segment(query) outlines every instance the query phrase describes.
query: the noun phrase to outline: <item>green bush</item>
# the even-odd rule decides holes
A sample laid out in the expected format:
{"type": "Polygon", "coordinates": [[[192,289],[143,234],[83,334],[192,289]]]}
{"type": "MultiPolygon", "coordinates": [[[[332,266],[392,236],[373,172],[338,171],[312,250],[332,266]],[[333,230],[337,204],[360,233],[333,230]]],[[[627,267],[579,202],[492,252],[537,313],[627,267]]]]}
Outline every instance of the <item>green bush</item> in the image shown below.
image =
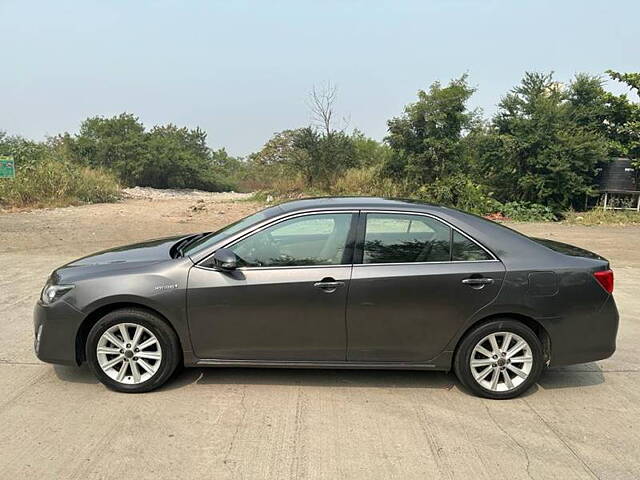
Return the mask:
{"type": "Polygon", "coordinates": [[[263,190],[253,198],[259,201],[269,197],[284,199],[311,196],[335,195],[376,196],[390,198],[412,198],[427,202],[451,207],[480,215],[494,215],[515,221],[552,221],[557,220],[551,207],[527,202],[512,202],[502,203],[493,198],[485,186],[476,183],[466,174],[455,174],[419,187],[413,186],[409,183],[396,181],[382,175],[378,167],[349,168],[329,190],[313,190],[308,188],[300,177],[283,175],[280,180],[271,182],[271,188],[263,190]]]}
{"type": "Polygon", "coordinates": [[[79,166],[69,162],[46,159],[34,165],[19,170],[15,179],[0,179],[0,205],[7,207],[40,207],[63,206],[72,204],[108,202],[118,200],[120,193],[120,185],[113,174],[100,170],[79,166]]]}
{"type": "Polygon", "coordinates": [[[558,220],[551,207],[529,202],[508,202],[501,205],[498,211],[510,220],[519,221],[553,221],[558,220]]]}
{"type": "Polygon", "coordinates": [[[486,187],[473,181],[470,176],[460,173],[456,173],[444,178],[439,178],[418,188],[414,196],[424,201],[435,203],[456,208],[481,215],[495,212],[499,209],[500,203],[493,199],[490,192],[487,191],[486,187]]]}
{"type": "Polygon", "coordinates": [[[110,118],[94,117],[86,119],[82,124],[78,135],[73,136],[66,134],[59,138],[59,147],[65,150],[66,157],[77,163],[94,168],[104,168],[114,173],[123,184],[130,186],[145,186],[157,188],[193,188],[211,191],[220,191],[231,190],[236,187],[229,181],[232,169],[237,177],[237,170],[242,168],[243,164],[239,160],[228,156],[224,150],[212,151],[206,144],[206,133],[198,128],[192,129],[178,127],[172,124],[157,126],[147,131],[138,118],[130,114],[123,114],[110,118]]]}

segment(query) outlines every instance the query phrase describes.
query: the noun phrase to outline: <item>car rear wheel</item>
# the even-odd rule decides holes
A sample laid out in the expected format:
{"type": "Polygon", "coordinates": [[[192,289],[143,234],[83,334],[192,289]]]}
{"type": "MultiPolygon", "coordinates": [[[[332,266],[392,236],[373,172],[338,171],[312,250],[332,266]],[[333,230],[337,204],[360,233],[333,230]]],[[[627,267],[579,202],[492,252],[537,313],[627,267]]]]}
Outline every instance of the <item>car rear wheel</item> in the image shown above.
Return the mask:
{"type": "Polygon", "coordinates": [[[494,399],[507,399],[516,397],[528,389],[540,378],[544,365],[544,356],[541,342],[534,332],[524,324],[513,320],[502,319],[489,322],[475,328],[464,338],[457,351],[454,361],[454,370],[462,384],[478,396],[494,399]]]}
{"type": "Polygon", "coordinates": [[[98,321],[89,332],[86,347],[86,357],[91,369],[99,380],[108,387],[121,392],[134,393],[146,392],[157,388],[166,382],[175,371],[180,359],[179,344],[175,334],[165,321],[150,312],[134,309],[124,309],[111,312],[98,321]]]}

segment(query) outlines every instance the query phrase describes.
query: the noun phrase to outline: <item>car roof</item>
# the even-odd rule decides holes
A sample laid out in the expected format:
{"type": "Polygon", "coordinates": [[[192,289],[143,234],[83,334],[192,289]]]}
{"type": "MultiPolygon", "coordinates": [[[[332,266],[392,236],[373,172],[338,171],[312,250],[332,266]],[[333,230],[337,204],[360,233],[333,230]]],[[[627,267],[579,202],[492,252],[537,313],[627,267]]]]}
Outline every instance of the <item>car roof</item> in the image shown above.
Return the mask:
{"type": "Polygon", "coordinates": [[[347,208],[362,209],[372,209],[405,210],[426,211],[443,210],[451,211],[452,209],[438,205],[431,204],[409,199],[402,199],[375,197],[315,197],[290,201],[277,205],[282,212],[292,212],[304,210],[323,209],[343,209],[347,208]]]}
{"type": "Polygon", "coordinates": [[[301,199],[282,203],[265,211],[271,217],[303,211],[342,209],[362,209],[416,212],[429,213],[457,227],[490,251],[505,264],[512,268],[528,268],[530,259],[535,257],[537,262],[543,257],[552,257],[552,261],[557,261],[557,255],[553,255],[552,251],[531,240],[527,236],[479,216],[453,208],[407,199],[396,199],[376,197],[318,197],[301,199]]]}
{"type": "MultiPolygon", "coordinates": [[[[336,210],[380,210],[418,212],[430,214],[458,229],[489,250],[509,269],[529,269],[532,265],[539,269],[545,267],[551,269],[561,263],[576,262],[575,258],[560,255],[523,234],[480,216],[453,208],[414,200],[376,197],[322,197],[298,199],[271,206],[260,212],[262,217],[256,224],[239,233],[240,237],[260,223],[267,224],[274,218],[302,212],[336,210]]],[[[210,254],[210,250],[191,259],[196,263],[210,254]]]]}

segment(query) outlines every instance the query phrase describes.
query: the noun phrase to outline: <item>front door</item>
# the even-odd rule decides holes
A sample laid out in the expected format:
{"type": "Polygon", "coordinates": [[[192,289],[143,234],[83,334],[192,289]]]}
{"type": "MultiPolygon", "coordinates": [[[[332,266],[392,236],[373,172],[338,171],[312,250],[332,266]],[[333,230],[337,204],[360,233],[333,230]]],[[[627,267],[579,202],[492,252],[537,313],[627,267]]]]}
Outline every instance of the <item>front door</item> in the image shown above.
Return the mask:
{"type": "Polygon", "coordinates": [[[357,216],[350,212],[297,215],[278,222],[245,237],[228,247],[236,253],[240,268],[231,272],[222,272],[206,267],[207,263],[192,268],[189,275],[187,299],[190,332],[195,353],[199,358],[218,359],[305,361],[344,361],[346,356],[345,308],[352,267],[353,233],[357,216]]]}
{"type": "Polygon", "coordinates": [[[458,231],[431,216],[394,213],[369,213],[363,217],[358,250],[351,281],[347,311],[348,345],[348,361],[360,362],[427,362],[438,355],[467,319],[496,297],[504,276],[504,266],[482,247],[458,231]]]}

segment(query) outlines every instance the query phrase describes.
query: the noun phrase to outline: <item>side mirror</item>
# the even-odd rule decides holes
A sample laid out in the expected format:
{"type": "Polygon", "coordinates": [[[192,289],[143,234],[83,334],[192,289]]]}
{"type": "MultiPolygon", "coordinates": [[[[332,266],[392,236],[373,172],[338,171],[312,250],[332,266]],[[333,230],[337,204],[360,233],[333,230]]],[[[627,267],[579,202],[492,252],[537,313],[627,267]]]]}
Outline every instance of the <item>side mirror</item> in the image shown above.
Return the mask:
{"type": "Polygon", "coordinates": [[[221,248],[214,253],[213,258],[213,262],[215,267],[219,269],[225,271],[229,271],[237,269],[237,257],[235,253],[231,250],[226,248],[221,248]]]}

